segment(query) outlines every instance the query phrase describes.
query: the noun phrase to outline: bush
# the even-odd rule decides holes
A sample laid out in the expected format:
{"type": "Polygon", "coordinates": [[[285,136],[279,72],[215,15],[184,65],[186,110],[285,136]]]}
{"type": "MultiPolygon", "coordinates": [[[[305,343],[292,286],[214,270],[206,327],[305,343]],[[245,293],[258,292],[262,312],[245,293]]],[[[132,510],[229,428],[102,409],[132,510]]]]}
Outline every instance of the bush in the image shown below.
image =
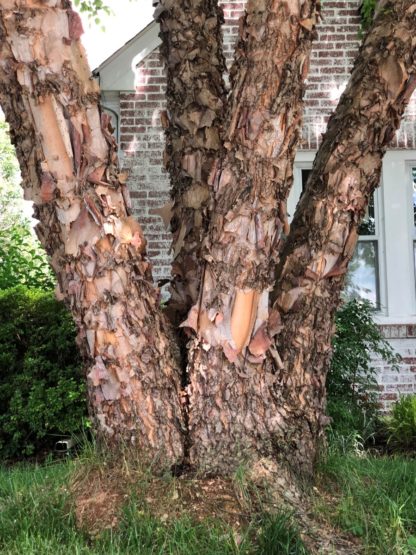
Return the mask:
{"type": "Polygon", "coordinates": [[[336,331],[333,341],[333,357],[327,379],[328,413],[332,420],[331,431],[344,436],[357,432],[366,440],[374,433],[378,406],[378,386],[376,378],[376,371],[372,365],[372,358],[374,354],[381,358],[388,364],[392,364],[396,369],[400,358],[393,350],[389,343],[384,339],[378,327],[373,321],[374,309],[370,302],[355,299],[343,304],[336,316],[336,331]]]}
{"type": "Polygon", "coordinates": [[[7,289],[19,285],[24,285],[30,287],[46,289],[53,289],[56,282],[44,251],[30,229],[30,225],[28,221],[24,221],[13,225],[6,229],[0,229],[0,289],[7,289]]]}
{"type": "Polygon", "coordinates": [[[28,289],[21,286],[0,292],[0,457],[7,458],[31,454],[43,447],[50,447],[56,439],[52,434],[72,434],[80,431],[86,411],[85,381],[81,372],[81,361],[75,343],[75,329],[71,318],[63,304],[57,302],[51,293],[28,289]]]}
{"type": "Polygon", "coordinates": [[[411,449],[416,450],[416,395],[407,395],[400,398],[393,406],[391,415],[387,417],[385,422],[386,424],[388,435],[388,443],[399,449],[411,449]]]}
{"type": "Polygon", "coordinates": [[[0,289],[5,289],[19,285],[52,289],[56,282],[48,262],[46,254],[33,232],[32,226],[27,213],[32,212],[31,203],[23,200],[23,191],[19,184],[20,178],[19,165],[8,132],[8,126],[5,122],[0,120],[0,289]]]}

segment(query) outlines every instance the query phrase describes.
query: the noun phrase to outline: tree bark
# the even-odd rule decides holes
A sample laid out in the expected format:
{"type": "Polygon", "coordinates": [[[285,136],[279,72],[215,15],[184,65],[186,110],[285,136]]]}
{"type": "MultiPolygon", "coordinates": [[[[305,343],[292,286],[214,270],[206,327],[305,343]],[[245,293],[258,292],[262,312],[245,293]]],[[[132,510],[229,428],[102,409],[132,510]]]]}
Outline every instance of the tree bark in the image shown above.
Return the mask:
{"type": "Polygon", "coordinates": [[[371,30],[365,39],[353,69],[349,83],[330,122],[322,144],[317,154],[306,190],[301,199],[295,214],[290,235],[283,251],[274,293],[275,299],[274,307],[281,316],[282,328],[276,339],[276,346],[283,364],[280,380],[275,384],[275,394],[286,411],[284,424],[291,438],[285,445],[292,466],[305,467],[305,462],[314,461],[325,427],[325,380],[330,361],[335,312],[338,306],[346,272],[358,239],[358,229],[373,191],[379,184],[383,156],[400,124],[401,117],[416,86],[416,54],[415,50],[416,4],[414,0],[391,0],[383,3],[371,30]]]}
{"type": "Polygon", "coordinates": [[[207,183],[213,164],[222,149],[221,132],[225,111],[226,94],[224,81],[225,61],[223,56],[221,27],[223,15],[216,0],[160,0],[155,15],[161,26],[160,36],[162,40],[161,53],[166,65],[167,81],[167,112],[163,115],[162,122],[166,128],[166,140],[165,163],[170,175],[173,210],[171,225],[173,236],[172,250],[174,259],[172,267],[171,296],[168,306],[168,312],[172,320],[179,325],[185,318],[190,308],[197,301],[203,266],[201,251],[203,240],[208,230],[209,214],[212,203],[212,187],[207,183]]]}
{"type": "Polygon", "coordinates": [[[69,306],[78,327],[78,339],[88,359],[88,387],[90,404],[99,434],[110,442],[134,444],[148,458],[160,457],[164,466],[180,462],[183,454],[183,423],[180,386],[180,370],[167,323],[159,309],[159,292],[153,287],[150,265],[146,257],[146,244],[140,226],[131,216],[125,178],[118,170],[115,144],[107,118],[99,109],[99,94],[95,83],[91,78],[85,54],[79,40],[82,30],[80,19],[67,0],[2,0],[0,11],[0,102],[10,125],[22,171],[25,197],[33,201],[38,220],[37,233],[49,256],[58,279],[58,290],[69,306]]]}
{"type": "Polygon", "coordinates": [[[203,252],[206,263],[200,297],[190,312],[184,326],[193,329],[197,335],[190,352],[189,374],[191,463],[210,472],[228,472],[236,467],[243,458],[255,453],[273,452],[275,431],[279,428],[279,420],[276,416],[271,386],[275,380],[273,365],[263,365],[267,350],[271,347],[269,337],[279,325],[275,314],[269,312],[269,297],[283,234],[288,232],[286,202],[293,180],[292,166],[300,133],[303,105],[304,79],[307,75],[310,52],[319,3],[314,1],[283,2],[275,0],[260,2],[252,0],[247,3],[247,13],[241,25],[240,38],[231,75],[232,87],[224,136],[226,153],[215,165],[210,178],[215,197],[213,213],[203,252]]]}

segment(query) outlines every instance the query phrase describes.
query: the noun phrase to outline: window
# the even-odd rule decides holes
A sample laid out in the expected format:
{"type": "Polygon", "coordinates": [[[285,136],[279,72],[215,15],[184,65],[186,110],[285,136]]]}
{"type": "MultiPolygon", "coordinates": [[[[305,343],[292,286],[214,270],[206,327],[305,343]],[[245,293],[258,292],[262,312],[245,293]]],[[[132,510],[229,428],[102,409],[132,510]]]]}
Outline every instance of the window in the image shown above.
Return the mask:
{"type": "MultiPolygon", "coordinates": [[[[380,231],[378,221],[378,208],[377,203],[378,191],[371,198],[363,221],[359,229],[359,239],[354,256],[350,263],[344,292],[346,299],[357,298],[366,299],[373,303],[376,307],[380,308],[379,258],[380,231]]],[[[311,171],[311,163],[301,163],[296,165],[294,186],[288,200],[288,210],[290,217],[293,217],[297,202],[304,190],[311,171]]],[[[415,233],[415,265],[416,263],[416,231],[415,233]]],[[[415,205],[415,223],[416,221],[416,203],[415,205]]],[[[416,178],[416,167],[415,169],[415,180],[416,178]]]]}
{"type": "Polygon", "coordinates": [[[364,299],[368,300],[378,308],[380,308],[379,263],[379,234],[376,207],[375,195],[373,194],[370,200],[364,219],[359,228],[359,238],[354,256],[349,265],[344,292],[345,297],[349,299],[354,298],[364,299]]]}

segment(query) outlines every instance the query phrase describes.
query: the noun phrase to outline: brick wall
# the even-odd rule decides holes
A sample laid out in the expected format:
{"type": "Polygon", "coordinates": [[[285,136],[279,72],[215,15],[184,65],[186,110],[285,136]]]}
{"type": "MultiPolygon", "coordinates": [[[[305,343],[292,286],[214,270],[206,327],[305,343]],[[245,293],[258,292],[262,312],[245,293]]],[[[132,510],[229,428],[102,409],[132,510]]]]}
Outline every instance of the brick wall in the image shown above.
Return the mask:
{"type": "Polygon", "coordinates": [[[120,93],[120,147],[124,154],[123,167],[129,171],[129,185],[133,208],[143,227],[148,243],[148,252],[153,264],[155,281],[169,276],[170,271],[170,257],[169,253],[171,238],[159,215],[153,213],[154,210],[163,206],[169,201],[169,179],[163,168],[164,133],[160,123],[160,111],[165,108],[165,80],[159,57],[159,52],[155,49],[138,68],[137,86],[136,93],[120,93]]]}
{"type": "MultiPolygon", "coordinates": [[[[121,148],[124,152],[124,165],[130,172],[130,187],[134,210],[143,226],[148,242],[148,251],[154,266],[154,276],[156,280],[168,277],[170,272],[170,235],[154,210],[163,206],[169,201],[169,179],[162,167],[162,156],[164,145],[163,131],[160,124],[160,112],[165,108],[163,67],[159,59],[159,53],[157,48],[137,68],[137,93],[120,93],[120,134],[121,148]]],[[[360,21],[357,12],[358,0],[332,1],[326,0],[324,4],[323,20],[318,27],[318,37],[312,52],[310,74],[308,78],[303,132],[302,149],[315,150],[318,146],[329,116],[334,109],[345,85],[359,44],[358,34],[360,21]]],[[[394,373],[381,361],[374,361],[378,368],[381,394],[380,398],[385,411],[400,393],[416,392],[416,353],[415,328],[406,326],[388,326],[383,330],[389,340],[403,357],[400,374],[394,373]]],[[[225,17],[224,34],[224,49],[228,64],[232,61],[234,43],[244,2],[240,1],[222,1],[225,17]]],[[[414,97],[392,148],[416,148],[416,106],[414,97]]]]}
{"type": "MultiPolygon", "coordinates": [[[[326,0],[323,4],[323,20],[318,27],[318,36],[312,51],[310,71],[308,76],[303,129],[303,140],[300,149],[316,150],[319,146],[320,141],[330,115],[336,107],[340,96],[348,81],[350,73],[359,45],[360,18],[357,8],[359,4],[358,0],[332,1],[326,0]]],[[[414,95],[404,118],[399,132],[391,148],[416,148],[416,95],[414,95]]]]}

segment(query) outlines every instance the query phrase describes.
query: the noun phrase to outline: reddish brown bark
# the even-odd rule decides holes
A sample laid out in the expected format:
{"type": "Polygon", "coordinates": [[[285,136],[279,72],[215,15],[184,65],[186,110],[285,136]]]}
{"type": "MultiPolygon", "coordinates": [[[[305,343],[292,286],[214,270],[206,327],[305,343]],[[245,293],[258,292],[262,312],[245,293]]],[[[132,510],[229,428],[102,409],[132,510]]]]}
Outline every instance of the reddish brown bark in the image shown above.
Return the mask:
{"type": "Polygon", "coordinates": [[[161,53],[166,65],[167,81],[167,110],[162,119],[166,129],[166,141],[165,162],[171,178],[172,215],[171,224],[173,235],[172,251],[174,259],[172,269],[171,296],[168,307],[169,314],[177,324],[181,323],[191,307],[197,300],[203,265],[201,253],[203,239],[207,233],[210,207],[212,207],[212,188],[207,182],[214,162],[222,148],[220,136],[225,110],[225,87],[223,78],[225,65],[222,49],[221,25],[223,16],[216,0],[193,0],[193,2],[161,0],[156,11],[157,18],[160,23],[162,44],[161,53]]]}
{"type": "Polygon", "coordinates": [[[210,180],[215,197],[213,214],[203,253],[206,263],[201,294],[184,325],[196,331],[197,337],[191,349],[189,371],[191,462],[209,471],[230,471],[249,452],[273,452],[273,430],[280,427],[274,411],[271,385],[275,380],[273,369],[262,364],[270,345],[270,336],[279,325],[276,314],[269,314],[269,292],[272,285],[283,233],[287,233],[286,201],[293,181],[292,168],[299,134],[303,106],[302,99],[316,17],[317,1],[284,2],[273,0],[258,2],[252,0],[247,3],[247,14],[242,24],[235,62],[231,73],[232,89],[225,128],[225,155],[214,167],[210,180]]]}
{"type": "MultiPolygon", "coordinates": [[[[330,124],[279,264],[283,235],[288,233],[285,204],[292,181],[292,166],[300,125],[303,90],[318,1],[249,0],[232,75],[232,91],[226,124],[225,155],[215,163],[208,182],[206,176],[216,148],[208,147],[208,136],[218,128],[222,107],[218,102],[210,125],[201,124],[211,107],[199,98],[195,129],[190,126],[193,103],[189,101],[181,116],[179,103],[173,105],[167,141],[175,185],[176,217],[186,220],[185,232],[178,229],[175,242],[185,275],[188,257],[198,264],[197,242],[211,206],[206,201],[207,183],[214,193],[213,216],[203,250],[203,287],[185,325],[198,335],[191,345],[189,371],[191,462],[206,472],[231,472],[241,461],[265,455],[280,457],[305,473],[311,470],[324,427],[325,383],[334,313],[368,199],[378,182],[382,157],[416,84],[414,34],[416,23],[416,0],[384,0],[372,34],[366,38],[348,87],[330,124]],[[276,264],[279,269],[273,308],[269,300],[276,264]],[[189,227],[192,218],[204,222],[193,237],[189,227]],[[195,194],[196,185],[206,192],[195,194]]],[[[89,359],[88,378],[90,399],[99,433],[113,441],[128,440],[164,466],[182,461],[184,417],[181,409],[180,370],[168,324],[160,312],[158,291],[153,287],[141,229],[130,214],[124,176],[118,172],[114,142],[106,119],[98,109],[98,93],[91,79],[79,39],[82,29],[67,0],[3,0],[0,9],[0,101],[10,124],[21,166],[26,197],[33,199],[39,221],[38,232],[58,276],[59,290],[70,306],[78,326],[80,343],[89,359]]],[[[182,25],[187,25],[171,0],[164,0],[166,44],[172,45],[170,94],[180,90],[188,98],[191,85],[202,94],[205,82],[193,76],[184,77],[187,66],[174,56],[189,56],[187,39],[181,35],[182,25]],[[182,84],[174,81],[174,68],[181,74],[182,84]]],[[[213,16],[196,22],[205,38],[208,28],[215,28],[213,43],[217,94],[222,90],[220,49],[215,4],[207,2],[213,16]]],[[[180,307],[196,296],[195,277],[200,271],[193,268],[177,290],[180,307]]],[[[196,52],[205,61],[201,41],[196,52]]],[[[186,3],[188,10],[200,4],[186,3]]],[[[195,35],[195,26],[186,29],[195,35]]]]}
{"type": "Polygon", "coordinates": [[[390,0],[383,3],[370,33],[365,39],[354,67],[350,81],[329,124],[322,145],[317,154],[307,188],[298,206],[292,225],[292,230],[282,255],[275,292],[275,308],[281,314],[282,330],[278,337],[276,346],[283,364],[279,380],[275,386],[275,393],[280,405],[285,407],[285,426],[291,434],[291,443],[286,443],[287,459],[298,466],[305,467],[314,460],[325,426],[325,380],[331,353],[331,341],[334,325],[334,314],[338,306],[346,272],[354,251],[358,236],[358,229],[373,191],[379,185],[382,158],[397,129],[406,106],[416,86],[416,52],[415,48],[416,4],[414,0],[390,0]]]}
{"type": "Polygon", "coordinates": [[[180,397],[180,373],[168,326],[159,309],[159,293],[153,286],[150,266],[146,256],[145,241],[140,226],[131,216],[125,178],[118,170],[115,145],[106,116],[99,112],[99,93],[90,74],[84,51],[79,41],[82,30],[80,19],[66,0],[2,0],[0,12],[0,102],[11,128],[21,167],[26,198],[34,201],[38,236],[50,256],[52,265],[57,274],[59,294],[64,297],[74,316],[79,331],[78,338],[88,359],[88,381],[89,397],[96,425],[100,435],[113,442],[127,441],[153,459],[160,456],[163,466],[179,462],[182,457],[182,417],[180,397]]]}

